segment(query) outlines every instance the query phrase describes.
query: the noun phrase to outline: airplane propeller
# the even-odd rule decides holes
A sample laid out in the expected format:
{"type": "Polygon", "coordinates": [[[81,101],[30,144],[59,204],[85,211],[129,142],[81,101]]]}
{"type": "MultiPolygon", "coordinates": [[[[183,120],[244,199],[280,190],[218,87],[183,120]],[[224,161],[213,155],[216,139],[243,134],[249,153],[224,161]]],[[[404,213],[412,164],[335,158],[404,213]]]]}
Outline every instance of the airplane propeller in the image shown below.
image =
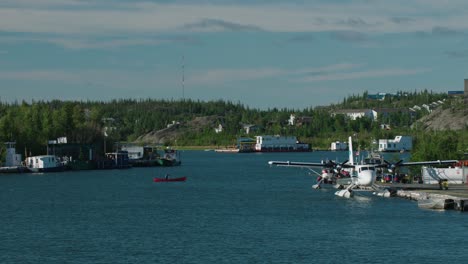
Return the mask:
{"type": "Polygon", "coordinates": [[[343,168],[344,164],[345,164],[349,161],[347,160],[341,163],[337,163],[333,161],[329,160],[331,161],[326,162],[328,163],[327,166],[331,168],[334,172],[336,174],[340,176],[343,176],[343,174],[341,174],[341,172],[343,168]]]}
{"type": "Polygon", "coordinates": [[[391,163],[385,160],[383,161],[387,164],[387,168],[390,173],[393,173],[395,171],[396,167],[398,167],[403,161],[404,160],[399,160],[399,161],[395,163],[391,163]]]}

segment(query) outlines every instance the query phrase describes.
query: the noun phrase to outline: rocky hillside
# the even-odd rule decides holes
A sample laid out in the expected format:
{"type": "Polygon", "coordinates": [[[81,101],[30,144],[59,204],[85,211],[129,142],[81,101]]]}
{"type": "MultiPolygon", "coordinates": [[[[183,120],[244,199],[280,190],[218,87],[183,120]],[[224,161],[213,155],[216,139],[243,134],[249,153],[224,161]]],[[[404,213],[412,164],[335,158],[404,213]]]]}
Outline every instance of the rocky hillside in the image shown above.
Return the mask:
{"type": "MultiPolygon", "coordinates": [[[[171,125],[166,128],[159,130],[154,130],[137,138],[135,142],[150,144],[166,144],[171,143],[173,144],[176,139],[181,139],[185,137],[189,134],[195,134],[207,129],[212,129],[223,123],[223,117],[212,115],[214,116],[209,116],[197,117],[190,121],[177,123],[171,125]]],[[[461,130],[468,129],[468,109],[451,109],[453,108],[444,109],[440,107],[417,121],[413,126],[417,125],[419,127],[427,131],[456,130],[461,130]]]]}
{"type": "Polygon", "coordinates": [[[422,126],[423,129],[427,131],[454,130],[459,130],[468,129],[468,109],[452,110],[454,109],[444,109],[440,108],[435,110],[431,113],[423,117],[417,121],[417,124],[422,126]]]}
{"type": "Polygon", "coordinates": [[[219,123],[220,117],[216,116],[205,116],[203,117],[198,117],[188,122],[175,123],[166,128],[159,130],[154,130],[148,133],[137,138],[136,142],[143,142],[149,144],[163,144],[171,142],[189,132],[199,132],[204,129],[208,127],[212,128],[216,127],[219,123]]]}

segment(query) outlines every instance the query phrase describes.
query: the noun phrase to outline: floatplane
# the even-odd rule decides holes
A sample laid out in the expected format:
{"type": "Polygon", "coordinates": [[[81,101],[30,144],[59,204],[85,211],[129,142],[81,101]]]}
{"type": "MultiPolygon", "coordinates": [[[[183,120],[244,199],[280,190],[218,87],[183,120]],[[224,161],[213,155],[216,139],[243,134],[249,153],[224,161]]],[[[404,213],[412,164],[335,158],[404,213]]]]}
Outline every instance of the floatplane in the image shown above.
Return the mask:
{"type": "Polygon", "coordinates": [[[395,163],[391,163],[385,160],[380,164],[367,164],[354,162],[352,144],[352,138],[349,136],[349,159],[341,163],[333,161],[329,161],[317,163],[311,162],[272,161],[269,161],[268,164],[277,166],[306,168],[311,170],[315,167],[322,167],[323,169],[320,179],[312,188],[319,189],[324,181],[331,181],[335,182],[338,179],[349,174],[349,180],[346,187],[340,184],[336,184],[335,187],[341,189],[335,192],[335,195],[342,197],[349,198],[353,196],[353,190],[359,189],[362,190],[373,190],[375,195],[386,197],[390,197],[391,193],[389,190],[381,186],[376,183],[377,169],[387,169],[391,174],[398,167],[406,166],[425,165],[431,165],[452,164],[458,162],[457,160],[443,160],[431,161],[409,162],[404,162],[402,159],[395,163]]]}

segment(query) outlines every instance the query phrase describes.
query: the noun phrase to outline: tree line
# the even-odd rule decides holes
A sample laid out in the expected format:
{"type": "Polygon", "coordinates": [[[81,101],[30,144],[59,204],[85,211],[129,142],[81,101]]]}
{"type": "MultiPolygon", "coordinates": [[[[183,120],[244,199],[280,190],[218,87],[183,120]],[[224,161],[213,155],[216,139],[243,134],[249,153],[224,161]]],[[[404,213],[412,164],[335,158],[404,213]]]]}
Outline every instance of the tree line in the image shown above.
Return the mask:
{"type": "MultiPolygon", "coordinates": [[[[315,148],[328,148],[330,143],[337,140],[345,141],[349,135],[353,135],[359,146],[364,149],[370,147],[372,139],[389,138],[402,134],[415,136],[415,154],[420,156],[418,149],[424,150],[424,155],[437,156],[443,152],[448,154],[447,158],[454,158],[467,149],[467,130],[456,132],[427,132],[409,128],[415,120],[407,111],[396,112],[381,118],[376,122],[366,118],[351,120],[342,115],[330,115],[336,109],[357,108],[405,108],[448,98],[446,95],[423,91],[387,97],[382,101],[367,100],[367,92],[346,97],[342,103],[323,107],[312,107],[304,109],[284,108],[272,108],[264,110],[247,107],[240,103],[219,100],[206,102],[194,100],[124,99],[108,101],[64,101],[60,100],[5,103],[0,102],[0,138],[3,142],[16,141],[18,150],[26,150],[28,154],[37,155],[44,154],[49,140],[65,136],[69,142],[84,144],[101,144],[105,139],[112,142],[125,141],[130,142],[147,133],[165,128],[174,121],[185,123],[197,117],[215,116],[224,129],[222,133],[215,133],[214,128],[217,124],[212,124],[195,131],[188,131],[177,139],[177,145],[234,145],[238,137],[247,136],[242,128],[242,124],[252,124],[260,127],[259,134],[295,135],[303,142],[309,143],[315,148]],[[299,117],[307,117],[309,121],[300,126],[289,126],[287,121],[292,113],[299,117]],[[381,129],[380,123],[391,124],[392,130],[381,129]]],[[[170,141],[165,143],[172,146],[175,142],[170,141]]],[[[421,110],[416,118],[424,114],[421,110]]]]}

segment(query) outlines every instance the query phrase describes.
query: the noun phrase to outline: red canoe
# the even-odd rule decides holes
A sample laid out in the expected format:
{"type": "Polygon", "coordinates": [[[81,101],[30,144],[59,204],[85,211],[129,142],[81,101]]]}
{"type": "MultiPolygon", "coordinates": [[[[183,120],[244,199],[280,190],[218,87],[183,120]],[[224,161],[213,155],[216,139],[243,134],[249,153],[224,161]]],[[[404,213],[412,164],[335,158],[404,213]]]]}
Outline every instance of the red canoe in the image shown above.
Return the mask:
{"type": "Polygon", "coordinates": [[[186,177],[172,178],[167,178],[169,179],[163,178],[156,178],[156,177],[152,180],[155,182],[172,182],[185,181],[186,179],[186,177]]]}

